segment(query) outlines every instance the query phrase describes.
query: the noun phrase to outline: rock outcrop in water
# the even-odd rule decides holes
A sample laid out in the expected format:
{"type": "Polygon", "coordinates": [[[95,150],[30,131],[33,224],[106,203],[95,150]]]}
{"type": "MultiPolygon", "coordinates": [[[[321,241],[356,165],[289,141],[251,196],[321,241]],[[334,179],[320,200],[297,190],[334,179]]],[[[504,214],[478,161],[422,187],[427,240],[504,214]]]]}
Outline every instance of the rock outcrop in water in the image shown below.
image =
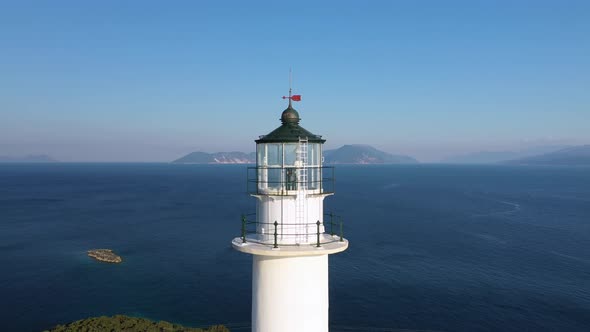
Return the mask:
{"type": "Polygon", "coordinates": [[[88,251],[88,256],[89,256],[96,259],[97,260],[110,263],[120,263],[122,262],[122,258],[114,253],[111,249],[94,249],[88,251]]]}

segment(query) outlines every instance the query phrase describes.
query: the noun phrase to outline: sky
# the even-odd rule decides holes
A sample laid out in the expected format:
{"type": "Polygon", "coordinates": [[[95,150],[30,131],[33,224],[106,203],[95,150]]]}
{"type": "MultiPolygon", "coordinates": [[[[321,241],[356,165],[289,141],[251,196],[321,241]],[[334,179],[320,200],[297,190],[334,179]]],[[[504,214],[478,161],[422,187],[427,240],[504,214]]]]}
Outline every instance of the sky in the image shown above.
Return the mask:
{"type": "Polygon", "coordinates": [[[590,144],[590,1],[408,1],[110,1],[0,1],[0,155],[47,154],[61,161],[170,161],[192,151],[255,151],[255,139],[279,126],[289,86],[289,67],[293,70],[293,91],[303,97],[295,106],[302,118],[301,126],[327,139],[326,148],[336,148],[345,144],[368,144],[390,153],[407,154],[427,163],[467,152],[519,150],[535,146],[590,144]]]}

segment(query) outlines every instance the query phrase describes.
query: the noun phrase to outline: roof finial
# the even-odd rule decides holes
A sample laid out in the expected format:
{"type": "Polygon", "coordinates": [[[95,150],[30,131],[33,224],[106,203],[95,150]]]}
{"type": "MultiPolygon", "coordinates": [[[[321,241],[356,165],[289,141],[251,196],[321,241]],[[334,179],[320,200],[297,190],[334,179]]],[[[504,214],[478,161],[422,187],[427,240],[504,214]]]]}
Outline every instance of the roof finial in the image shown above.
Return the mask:
{"type": "Polygon", "coordinates": [[[292,107],[292,101],[301,101],[301,95],[292,95],[292,71],[290,66],[289,73],[289,95],[287,96],[283,96],[282,99],[289,99],[289,101],[288,108],[291,109],[292,107]]]}

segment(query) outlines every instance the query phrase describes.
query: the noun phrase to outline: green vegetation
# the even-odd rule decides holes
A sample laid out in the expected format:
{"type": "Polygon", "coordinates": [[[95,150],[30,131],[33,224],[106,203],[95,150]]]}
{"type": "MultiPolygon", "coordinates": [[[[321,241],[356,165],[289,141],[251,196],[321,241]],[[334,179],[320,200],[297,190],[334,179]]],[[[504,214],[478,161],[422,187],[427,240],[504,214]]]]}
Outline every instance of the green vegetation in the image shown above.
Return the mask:
{"type": "Polygon", "coordinates": [[[164,321],[155,322],[147,319],[131,317],[121,315],[117,315],[112,317],[105,316],[89,318],[77,321],[64,325],[59,325],[45,332],[118,332],[122,331],[131,332],[230,332],[224,325],[215,325],[205,329],[185,327],[164,321]]]}

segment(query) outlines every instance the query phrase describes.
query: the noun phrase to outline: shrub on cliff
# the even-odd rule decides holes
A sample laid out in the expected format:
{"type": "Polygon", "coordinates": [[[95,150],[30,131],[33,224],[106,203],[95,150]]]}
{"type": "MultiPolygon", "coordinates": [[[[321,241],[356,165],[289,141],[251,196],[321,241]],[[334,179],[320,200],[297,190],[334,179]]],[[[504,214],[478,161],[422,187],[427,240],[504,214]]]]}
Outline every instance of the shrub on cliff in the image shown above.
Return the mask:
{"type": "Polygon", "coordinates": [[[142,318],[130,317],[121,315],[117,315],[112,317],[103,316],[84,319],[63,325],[59,325],[45,332],[230,332],[224,325],[215,325],[205,329],[185,327],[165,321],[156,322],[142,318]]]}

